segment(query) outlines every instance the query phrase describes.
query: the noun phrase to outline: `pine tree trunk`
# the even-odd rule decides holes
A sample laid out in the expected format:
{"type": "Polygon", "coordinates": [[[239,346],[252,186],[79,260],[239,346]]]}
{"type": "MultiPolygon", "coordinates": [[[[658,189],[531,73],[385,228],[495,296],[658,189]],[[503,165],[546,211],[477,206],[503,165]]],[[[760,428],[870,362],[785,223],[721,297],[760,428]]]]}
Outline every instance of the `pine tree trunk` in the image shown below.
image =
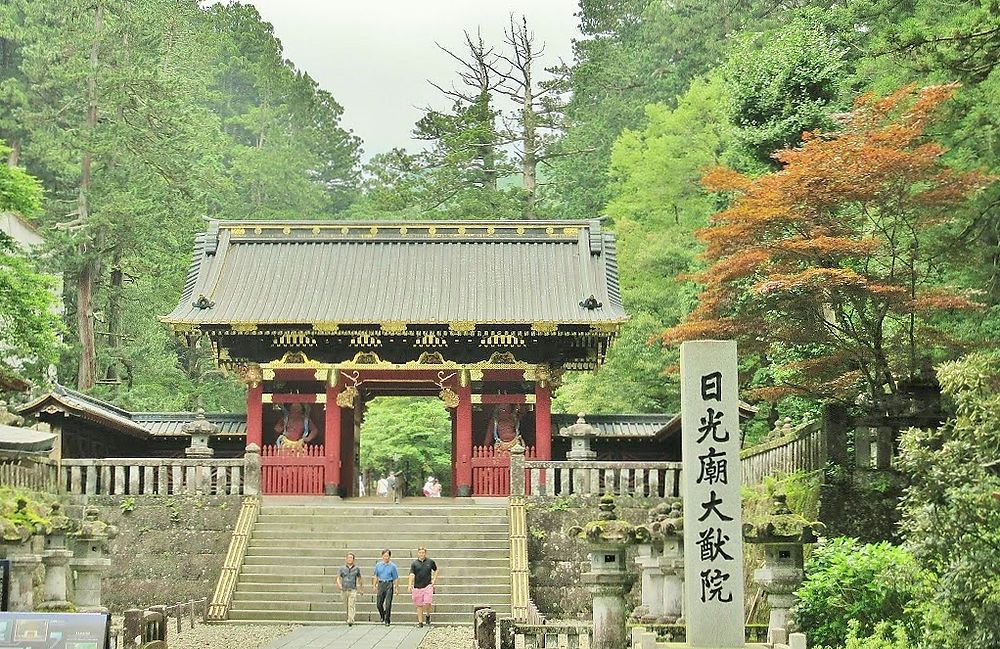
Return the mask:
{"type": "Polygon", "coordinates": [[[20,137],[10,142],[11,151],[9,152],[7,163],[9,167],[16,167],[18,164],[21,152],[22,144],[20,137]]]}
{"type": "Polygon", "coordinates": [[[523,150],[522,165],[523,187],[526,193],[525,217],[531,219],[535,217],[535,208],[537,192],[537,152],[538,148],[536,120],[533,104],[534,100],[531,88],[530,67],[526,75],[524,99],[522,114],[523,124],[523,135],[522,140],[523,150]]]}
{"type": "MultiPolygon", "coordinates": [[[[77,323],[81,349],[80,356],[77,387],[84,391],[94,386],[96,373],[96,346],[93,315],[93,295],[100,272],[99,246],[80,245],[83,261],[77,280],[77,323]]],[[[97,125],[97,81],[100,40],[103,23],[103,8],[99,2],[95,8],[94,21],[95,31],[90,53],[90,68],[87,80],[87,96],[86,133],[92,137],[97,125]]],[[[83,154],[78,202],[79,221],[85,225],[89,222],[89,194],[92,184],[92,164],[93,160],[92,143],[88,142],[83,154]]]]}
{"type": "Polygon", "coordinates": [[[110,272],[110,288],[108,298],[107,324],[108,328],[107,342],[109,354],[111,361],[108,366],[106,376],[107,380],[118,380],[120,377],[118,365],[120,361],[121,335],[121,295],[124,275],[120,265],[121,254],[120,250],[116,249],[110,272]]]}

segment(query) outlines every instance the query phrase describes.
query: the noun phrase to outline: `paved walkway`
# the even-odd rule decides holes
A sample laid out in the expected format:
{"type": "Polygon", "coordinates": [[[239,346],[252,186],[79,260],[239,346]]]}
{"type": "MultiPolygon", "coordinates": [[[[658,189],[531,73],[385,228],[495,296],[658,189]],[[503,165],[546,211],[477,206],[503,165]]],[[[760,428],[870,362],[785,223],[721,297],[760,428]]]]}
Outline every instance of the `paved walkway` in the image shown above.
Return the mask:
{"type": "Polygon", "coordinates": [[[301,628],[267,645],[266,649],[416,649],[427,632],[427,628],[417,628],[411,624],[387,626],[379,624],[357,624],[351,628],[345,625],[335,626],[313,626],[301,628]]]}

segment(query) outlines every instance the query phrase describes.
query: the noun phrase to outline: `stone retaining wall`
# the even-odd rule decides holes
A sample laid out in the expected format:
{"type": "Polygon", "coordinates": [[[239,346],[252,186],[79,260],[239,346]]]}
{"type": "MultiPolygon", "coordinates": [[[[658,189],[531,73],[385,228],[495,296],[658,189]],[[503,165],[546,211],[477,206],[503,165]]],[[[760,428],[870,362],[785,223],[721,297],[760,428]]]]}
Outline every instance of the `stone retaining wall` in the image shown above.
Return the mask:
{"type": "MultiPolygon", "coordinates": [[[[120,534],[110,543],[112,566],[104,582],[103,602],[116,614],[128,608],[164,604],[211,597],[229,546],[231,533],[240,510],[241,496],[196,496],[109,496],[89,497],[85,503],[100,508],[102,519],[117,526],[120,534]]],[[[77,498],[71,507],[72,515],[79,517],[85,499],[77,498]]]]}
{"type": "MultiPolygon", "coordinates": [[[[528,544],[531,596],[541,613],[550,619],[588,619],[591,614],[591,596],[580,583],[580,575],[589,568],[589,559],[583,543],[568,536],[565,531],[571,527],[596,518],[598,498],[591,496],[569,496],[565,497],[529,497],[527,506],[528,544]]],[[[616,512],[620,518],[637,524],[646,522],[649,509],[665,500],[661,498],[645,498],[623,497],[616,499],[616,512]]],[[[627,603],[630,609],[640,602],[639,569],[634,563],[637,550],[633,547],[627,550],[627,564],[636,581],[627,597],[627,603]]]]}

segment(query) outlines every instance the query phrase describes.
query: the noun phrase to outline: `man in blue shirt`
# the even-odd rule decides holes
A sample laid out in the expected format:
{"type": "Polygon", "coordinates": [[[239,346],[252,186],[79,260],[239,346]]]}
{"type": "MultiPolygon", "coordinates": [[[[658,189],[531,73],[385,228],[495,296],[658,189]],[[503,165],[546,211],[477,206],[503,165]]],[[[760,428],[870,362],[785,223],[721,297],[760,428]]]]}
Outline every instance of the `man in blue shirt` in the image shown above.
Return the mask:
{"type": "Polygon", "coordinates": [[[382,560],[377,562],[374,569],[373,586],[377,593],[377,607],[383,624],[387,626],[391,625],[391,612],[393,595],[398,593],[398,582],[399,576],[396,564],[391,561],[391,550],[385,549],[381,553],[382,560]]]}

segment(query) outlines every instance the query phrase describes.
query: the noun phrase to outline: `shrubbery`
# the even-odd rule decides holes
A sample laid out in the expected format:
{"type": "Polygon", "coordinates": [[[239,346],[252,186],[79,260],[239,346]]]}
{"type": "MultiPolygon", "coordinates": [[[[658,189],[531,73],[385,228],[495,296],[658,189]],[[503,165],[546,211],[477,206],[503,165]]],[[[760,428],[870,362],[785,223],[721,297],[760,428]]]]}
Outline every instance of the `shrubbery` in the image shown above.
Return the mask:
{"type": "Polygon", "coordinates": [[[886,633],[895,643],[897,630],[912,638],[920,635],[921,615],[917,609],[932,588],[933,578],[919,567],[912,555],[902,548],[888,543],[862,544],[854,539],[842,537],[825,541],[815,548],[806,566],[806,580],[797,593],[798,602],[792,612],[799,628],[805,632],[812,646],[843,647],[848,643],[850,622],[854,622],[854,649],[896,646],[894,645],[862,644],[858,642],[877,642],[867,637],[886,633]],[[884,625],[879,629],[879,622],[897,623],[890,634],[884,625]]]}

